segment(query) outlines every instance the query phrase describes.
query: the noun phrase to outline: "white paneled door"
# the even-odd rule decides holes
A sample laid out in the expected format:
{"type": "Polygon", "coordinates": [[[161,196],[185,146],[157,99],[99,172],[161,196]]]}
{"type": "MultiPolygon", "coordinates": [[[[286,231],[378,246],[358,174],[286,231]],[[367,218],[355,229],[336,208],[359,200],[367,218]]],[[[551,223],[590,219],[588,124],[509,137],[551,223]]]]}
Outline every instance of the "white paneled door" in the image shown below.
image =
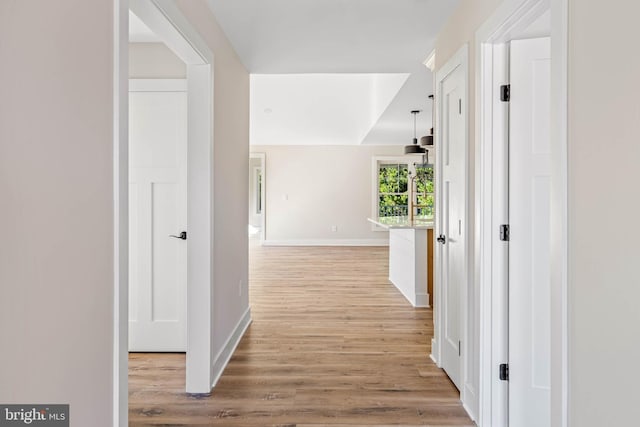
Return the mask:
{"type": "Polygon", "coordinates": [[[181,236],[182,231],[186,233],[187,209],[186,189],[187,109],[187,95],[185,91],[165,88],[159,83],[162,90],[152,91],[146,86],[144,91],[135,91],[133,87],[129,95],[129,160],[130,164],[129,227],[130,242],[129,297],[129,350],[148,352],[186,352],[186,290],[187,278],[186,269],[187,243],[181,236]]]}
{"type": "Polygon", "coordinates": [[[546,38],[515,41],[511,43],[510,82],[511,86],[509,152],[509,214],[510,230],[509,253],[509,425],[516,427],[546,427],[550,425],[550,174],[550,40],[546,38]]]}
{"type": "Polygon", "coordinates": [[[440,282],[442,313],[442,324],[440,341],[441,349],[441,365],[457,387],[461,389],[462,371],[461,367],[462,337],[462,292],[466,284],[467,271],[466,262],[466,192],[465,172],[466,164],[466,144],[465,139],[466,125],[463,110],[465,102],[465,72],[463,66],[458,66],[441,81],[441,142],[440,153],[441,181],[438,187],[440,193],[439,214],[438,242],[442,245],[439,264],[441,269],[440,282]]]}

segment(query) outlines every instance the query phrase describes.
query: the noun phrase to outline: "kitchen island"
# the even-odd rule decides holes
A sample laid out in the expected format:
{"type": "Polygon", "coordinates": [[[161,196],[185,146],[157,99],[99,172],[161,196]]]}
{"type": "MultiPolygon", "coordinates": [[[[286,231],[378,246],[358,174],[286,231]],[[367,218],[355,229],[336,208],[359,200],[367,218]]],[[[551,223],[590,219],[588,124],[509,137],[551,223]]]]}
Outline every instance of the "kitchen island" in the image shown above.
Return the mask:
{"type": "Polygon", "coordinates": [[[429,252],[429,237],[432,233],[434,226],[433,220],[429,220],[417,218],[401,217],[391,217],[369,218],[368,220],[379,227],[389,230],[389,279],[414,307],[429,307],[428,283],[431,273],[428,266],[429,252]]]}

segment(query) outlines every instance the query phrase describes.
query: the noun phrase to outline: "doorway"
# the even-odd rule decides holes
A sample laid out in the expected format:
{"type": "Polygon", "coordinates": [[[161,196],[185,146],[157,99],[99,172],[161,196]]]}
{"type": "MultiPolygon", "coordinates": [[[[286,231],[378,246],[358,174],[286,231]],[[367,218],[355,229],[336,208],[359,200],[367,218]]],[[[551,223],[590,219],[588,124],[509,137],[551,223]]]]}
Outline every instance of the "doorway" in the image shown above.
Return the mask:
{"type": "Polygon", "coordinates": [[[213,54],[184,18],[176,5],[170,2],[160,4],[151,0],[129,0],[130,11],[155,34],[186,66],[186,108],[187,112],[186,127],[187,131],[186,168],[186,222],[177,225],[184,225],[185,229],[181,228],[169,233],[179,237],[171,242],[186,245],[186,393],[209,393],[213,382],[211,375],[212,357],[211,353],[212,309],[211,297],[213,284],[212,257],[212,211],[213,186],[210,178],[213,166],[212,109],[213,100],[212,81],[212,70],[213,54]],[[182,233],[186,232],[186,240],[180,238],[182,233]]]}
{"type": "Polygon", "coordinates": [[[129,292],[128,285],[129,231],[128,227],[129,203],[128,88],[127,50],[129,9],[186,65],[187,121],[186,230],[178,228],[177,232],[187,231],[186,247],[187,256],[186,266],[188,281],[186,288],[186,393],[209,393],[213,383],[212,325],[213,261],[213,227],[212,223],[213,195],[212,171],[213,165],[213,54],[205,43],[173,2],[160,2],[153,0],[124,0],[116,3],[116,28],[115,61],[116,75],[114,101],[116,119],[114,126],[117,142],[114,147],[114,187],[115,209],[114,238],[114,266],[116,273],[114,288],[114,363],[113,367],[114,417],[122,425],[127,425],[128,407],[128,372],[129,292]]]}
{"type": "Polygon", "coordinates": [[[475,163],[477,226],[475,256],[478,264],[474,275],[479,291],[480,350],[478,355],[480,383],[479,426],[526,426],[566,425],[566,323],[562,320],[566,309],[564,299],[566,259],[566,129],[566,1],[551,5],[545,0],[527,0],[518,5],[502,5],[477,32],[476,39],[477,64],[476,153],[475,163]]]}
{"type": "Polygon", "coordinates": [[[249,196],[248,204],[249,208],[248,217],[248,228],[250,244],[255,243],[263,244],[266,238],[266,158],[265,153],[250,153],[249,164],[249,188],[248,192],[249,196]]]}

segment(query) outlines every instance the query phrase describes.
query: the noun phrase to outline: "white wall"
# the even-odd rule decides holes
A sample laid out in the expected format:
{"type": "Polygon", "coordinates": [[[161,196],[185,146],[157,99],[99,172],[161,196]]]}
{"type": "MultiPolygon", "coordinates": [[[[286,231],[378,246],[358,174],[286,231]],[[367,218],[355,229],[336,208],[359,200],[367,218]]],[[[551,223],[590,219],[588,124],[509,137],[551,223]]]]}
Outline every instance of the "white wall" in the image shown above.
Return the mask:
{"type": "Polygon", "coordinates": [[[209,8],[205,0],[177,0],[176,4],[202,37],[214,54],[214,163],[213,172],[214,190],[213,213],[214,235],[214,261],[213,272],[214,278],[212,328],[213,332],[212,355],[219,355],[249,308],[248,293],[248,241],[247,236],[249,133],[249,76],[209,8]]]}
{"type": "Polygon", "coordinates": [[[186,64],[179,58],[163,43],[129,43],[129,77],[138,79],[149,78],[186,78],[186,64]]]}
{"type": "Polygon", "coordinates": [[[266,244],[384,244],[388,243],[388,233],[384,231],[373,231],[367,218],[372,216],[372,158],[377,155],[395,156],[403,154],[403,146],[258,146],[251,150],[266,153],[266,244]],[[330,230],[335,224],[337,231],[330,230]]]}
{"type": "Polygon", "coordinates": [[[4,1],[0,3],[0,213],[2,240],[0,248],[0,403],[70,403],[72,426],[112,426],[113,288],[113,151],[112,147],[113,105],[113,0],[59,0],[54,2],[30,1],[4,1]]]}
{"type": "Polygon", "coordinates": [[[569,405],[570,427],[585,427],[637,425],[640,418],[639,392],[640,374],[640,336],[637,329],[640,324],[640,271],[637,266],[640,255],[640,170],[637,163],[640,158],[640,58],[637,54],[637,45],[640,35],[637,19],[640,14],[640,3],[623,0],[596,2],[570,0],[569,5],[569,144],[568,148],[569,234],[569,405]],[[603,149],[607,153],[604,159],[598,155],[603,149]]]}

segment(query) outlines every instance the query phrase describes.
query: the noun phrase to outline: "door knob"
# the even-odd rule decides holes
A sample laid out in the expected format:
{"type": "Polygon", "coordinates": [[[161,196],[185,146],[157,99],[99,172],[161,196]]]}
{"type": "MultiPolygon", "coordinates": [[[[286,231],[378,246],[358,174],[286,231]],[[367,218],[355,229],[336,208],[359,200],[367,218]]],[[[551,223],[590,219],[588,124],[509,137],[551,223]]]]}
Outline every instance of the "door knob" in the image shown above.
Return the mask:
{"type": "Polygon", "coordinates": [[[182,231],[179,235],[169,235],[169,237],[175,238],[183,240],[187,240],[187,233],[186,231],[182,231]]]}
{"type": "Polygon", "coordinates": [[[441,234],[437,237],[436,241],[442,244],[445,244],[446,242],[446,237],[442,234],[441,234]]]}

